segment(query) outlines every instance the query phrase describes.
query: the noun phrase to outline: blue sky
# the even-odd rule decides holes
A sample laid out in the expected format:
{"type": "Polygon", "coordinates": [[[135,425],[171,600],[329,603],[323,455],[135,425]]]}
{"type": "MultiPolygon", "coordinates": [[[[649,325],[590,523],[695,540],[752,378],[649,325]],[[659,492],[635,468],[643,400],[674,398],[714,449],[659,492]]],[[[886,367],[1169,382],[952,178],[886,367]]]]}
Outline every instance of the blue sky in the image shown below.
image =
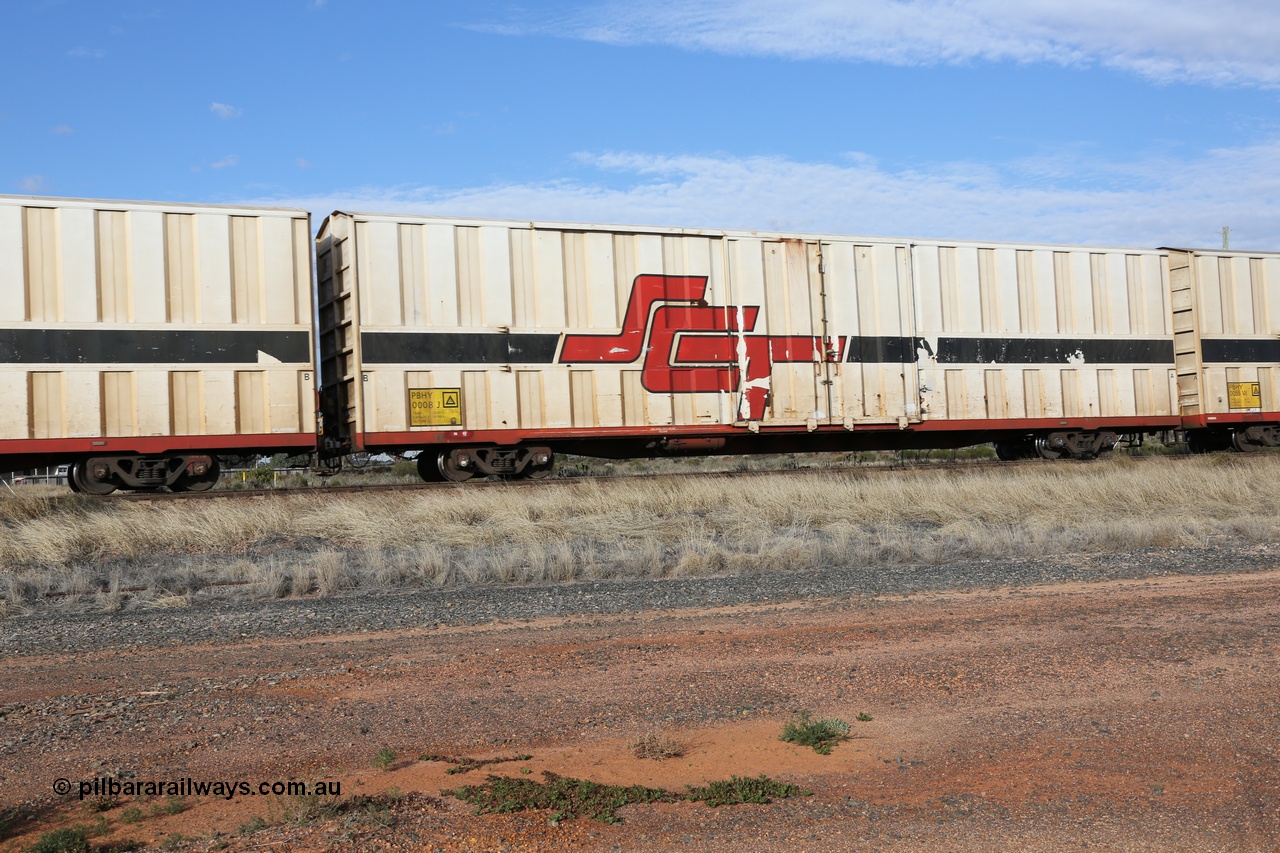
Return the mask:
{"type": "Polygon", "coordinates": [[[334,209],[870,235],[1148,246],[1217,246],[1229,224],[1233,248],[1280,249],[1280,4],[1269,0],[842,0],[628,0],[624,2],[378,2],[374,0],[225,0],[219,3],[146,0],[10,0],[5,5],[4,89],[0,93],[0,193],[299,206],[320,218],[334,209]]]}

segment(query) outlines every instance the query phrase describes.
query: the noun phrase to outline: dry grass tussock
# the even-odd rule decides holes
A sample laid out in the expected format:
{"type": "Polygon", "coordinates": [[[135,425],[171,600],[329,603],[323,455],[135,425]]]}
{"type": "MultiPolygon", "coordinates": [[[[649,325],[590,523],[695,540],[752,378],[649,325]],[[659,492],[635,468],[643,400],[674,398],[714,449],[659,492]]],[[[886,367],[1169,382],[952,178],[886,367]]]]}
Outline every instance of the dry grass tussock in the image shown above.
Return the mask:
{"type": "Polygon", "coordinates": [[[978,470],[950,469],[887,474],[842,471],[821,475],[736,479],[625,479],[550,481],[537,488],[451,489],[429,492],[331,497],[311,494],[243,502],[222,501],[145,504],[0,493],[0,588],[5,612],[15,612],[58,592],[94,592],[94,596],[54,597],[57,607],[183,606],[213,595],[285,596],[328,595],[363,589],[444,588],[477,584],[528,584],[630,577],[667,577],[927,563],[1031,554],[1099,553],[1145,547],[1280,541],[1280,456],[1217,455],[1177,462],[1116,457],[1088,464],[1053,463],[978,470]]]}
{"type": "Polygon", "coordinates": [[[663,760],[683,756],[688,748],[685,741],[667,734],[659,730],[655,729],[648,731],[630,743],[629,748],[634,756],[641,759],[663,760]]]}

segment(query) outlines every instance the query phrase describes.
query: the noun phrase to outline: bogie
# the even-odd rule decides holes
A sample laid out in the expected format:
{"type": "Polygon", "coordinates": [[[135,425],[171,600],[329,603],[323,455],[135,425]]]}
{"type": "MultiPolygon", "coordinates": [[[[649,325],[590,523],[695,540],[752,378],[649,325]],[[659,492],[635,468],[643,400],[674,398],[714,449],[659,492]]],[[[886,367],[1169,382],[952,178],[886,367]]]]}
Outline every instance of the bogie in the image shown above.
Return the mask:
{"type": "Polygon", "coordinates": [[[542,479],[550,476],[554,469],[554,454],[548,447],[502,446],[479,446],[438,451],[425,450],[418,456],[417,465],[419,476],[426,482],[464,482],[479,477],[495,476],[510,479],[542,479]]]}

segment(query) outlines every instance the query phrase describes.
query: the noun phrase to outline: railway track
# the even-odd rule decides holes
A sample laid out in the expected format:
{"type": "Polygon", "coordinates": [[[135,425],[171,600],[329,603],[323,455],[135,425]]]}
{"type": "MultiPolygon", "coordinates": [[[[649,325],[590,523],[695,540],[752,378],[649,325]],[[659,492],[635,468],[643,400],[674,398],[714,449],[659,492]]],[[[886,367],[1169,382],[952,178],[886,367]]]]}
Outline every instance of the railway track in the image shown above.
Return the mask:
{"type": "MultiPolygon", "coordinates": [[[[170,492],[166,491],[118,492],[100,499],[109,501],[154,502],[193,500],[235,500],[320,494],[331,496],[347,494],[403,492],[488,488],[540,488],[555,483],[569,483],[593,480],[602,481],[656,480],[700,478],[744,479],[785,475],[812,476],[820,474],[877,475],[921,473],[931,471],[977,471],[991,469],[1007,470],[1056,464],[1070,464],[1073,460],[1024,459],[1018,461],[913,459],[908,458],[892,464],[852,464],[822,467],[777,468],[742,471],[703,471],[590,474],[541,479],[508,480],[499,478],[470,480],[464,483],[442,482],[421,482],[358,484],[334,486],[294,486],[248,489],[218,489],[202,492],[170,492]]],[[[1119,451],[1133,460],[1170,459],[1180,460],[1192,458],[1190,454],[1142,454],[1119,451]]]]}

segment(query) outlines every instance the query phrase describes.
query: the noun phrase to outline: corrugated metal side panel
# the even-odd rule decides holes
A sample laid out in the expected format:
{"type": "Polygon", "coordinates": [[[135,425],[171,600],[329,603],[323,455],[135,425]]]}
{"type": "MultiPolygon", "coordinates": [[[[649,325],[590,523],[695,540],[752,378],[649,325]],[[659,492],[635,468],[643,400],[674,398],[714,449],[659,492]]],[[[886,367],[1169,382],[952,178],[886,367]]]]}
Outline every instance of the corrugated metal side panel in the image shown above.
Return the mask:
{"type": "Polygon", "coordinates": [[[1253,411],[1277,411],[1276,401],[1280,396],[1280,386],[1276,385],[1280,364],[1280,347],[1275,343],[1280,336],[1280,254],[1199,251],[1192,253],[1177,253],[1188,263],[1187,275],[1193,289],[1190,308],[1182,314],[1196,325],[1183,336],[1197,338],[1197,349],[1188,352],[1197,359],[1179,368],[1180,377],[1189,387],[1198,380],[1200,392],[1199,407],[1184,406],[1184,414],[1238,414],[1253,411]],[[1230,386],[1258,383],[1258,406],[1232,407],[1230,386]]]}
{"type": "Polygon", "coordinates": [[[101,319],[106,322],[126,323],[132,321],[131,310],[132,305],[128,250],[128,215],[123,211],[97,211],[97,234],[98,276],[101,293],[101,319]]]}
{"type": "Polygon", "coordinates": [[[631,230],[343,214],[353,235],[361,341],[391,348],[372,358],[367,343],[347,342],[362,359],[348,369],[365,395],[357,417],[366,432],[455,431],[457,426],[414,425],[409,418],[409,391],[460,388],[464,430],[733,424],[794,425],[899,423],[923,420],[1168,416],[1172,413],[1170,333],[1172,328],[1166,266],[1159,252],[1023,245],[918,243],[840,238],[631,230]],[[691,276],[706,281],[700,300],[659,299],[642,320],[644,349],[586,363],[556,357],[567,339],[587,336],[625,344],[623,329],[636,281],[648,276],[691,276]],[[744,388],[761,388],[759,411],[744,404],[744,388]],[[534,337],[541,355],[529,355],[534,337]]]}
{"type": "MultiPolygon", "coordinates": [[[[24,249],[24,219],[25,211],[21,206],[0,204],[0,280],[9,284],[0,288],[0,323],[15,323],[27,320],[27,294],[24,249]]],[[[3,418],[2,407],[0,407],[0,418],[3,418]]],[[[6,398],[12,399],[11,395],[6,392],[6,398]]],[[[10,434],[7,429],[2,434],[10,434]]]]}
{"type": "MultiPolygon", "coordinates": [[[[912,310],[908,294],[907,249],[890,244],[853,245],[853,290],[857,299],[857,334],[863,338],[910,338],[912,330],[912,310]]],[[[913,354],[905,350],[900,358],[862,362],[858,376],[847,377],[841,385],[845,416],[861,422],[890,422],[915,414],[907,410],[907,384],[909,367],[901,360],[913,354]]],[[[838,311],[839,294],[847,293],[849,289],[837,286],[833,299],[838,311]]]]}
{"type": "Polygon", "coordinates": [[[15,319],[55,322],[61,319],[57,283],[57,262],[56,211],[45,208],[26,208],[24,212],[23,230],[25,255],[25,286],[27,311],[24,316],[15,319]]]}
{"type": "MultiPolygon", "coordinates": [[[[661,237],[662,261],[656,272],[664,275],[706,277],[707,285],[703,300],[711,307],[733,305],[732,288],[726,276],[724,257],[724,241],[717,236],[668,236],[661,237]]],[[[660,403],[663,414],[669,407],[671,424],[690,426],[734,423],[735,418],[735,402],[730,393],[704,392],[657,394],[668,398],[660,403]]],[[[594,313],[591,320],[609,325],[593,327],[600,329],[615,329],[619,327],[622,307],[610,300],[614,308],[613,315],[594,313]]],[[[621,289],[629,292],[630,283],[619,282],[614,285],[614,293],[621,289]]],[[[647,235],[638,235],[633,239],[646,241],[653,239],[647,235]]],[[[769,323],[767,306],[764,307],[765,323],[769,323]]],[[[722,310],[727,318],[728,308],[722,310]]]]}
{"type": "MultiPolygon", "coordinates": [[[[451,354],[446,361],[424,362],[406,354],[404,362],[375,364],[367,358],[360,360],[364,398],[352,423],[369,432],[457,428],[411,426],[407,401],[410,388],[461,388],[465,429],[525,429],[728,422],[734,417],[730,394],[646,392],[635,380],[642,364],[551,365],[550,359],[563,332],[605,335],[620,330],[636,276],[647,274],[707,276],[707,302],[724,306],[723,242],[705,237],[531,229],[438,222],[367,220],[347,217],[358,297],[360,334],[397,333],[472,337],[491,341],[508,336],[540,336],[552,342],[541,361],[522,362],[517,352],[497,364],[451,354]]],[[[320,258],[323,292],[324,248],[320,258]]]]}
{"type": "Polygon", "coordinates": [[[164,246],[167,320],[175,323],[192,324],[199,321],[198,312],[199,303],[196,295],[195,242],[195,216],[191,214],[164,214],[164,246]]]}
{"type": "MultiPolygon", "coordinates": [[[[764,260],[763,302],[764,328],[758,329],[771,335],[812,335],[815,331],[815,312],[820,314],[821,306],[815,306],[816,282],[816,243],[790,240],[779,242],[768,241],[761,244],[764,260]]],[[[815,415],[815,373],[811,364],[797,363],[775,364],[771,379],[770,421],[784,423],[802,422],[815,415]]]]}
{"type": "MultiPolygon", "coordinates": [[[[1165,351],[1172,324],[1166,287],[1166,270],[1160,253],[1027,246],[919,244],[912,246],[910,265],[919,362],[919,396],[924,419],[937,420],[1167,416],[1173,413],[1170,374],[1172,359],[1154,355],[1165,351]],[[1109,353],[1107,363],[1090,363],[1085,351],[1091,341],[1130,341],[1134,361],[1109,353]],[[981,353],[977,361],[956,356],[956,350],[981,353]],[[1081,344],[1079,353],[1070,352],[1075,343],[1081,344]]],[[[884,284],[876,292],[891,292],[884,284]]]]}
{"type": "MultiPolygon", "coordinates": [[[[810,335],[821,331],[822,308],[817,299],[819,291],[817,264],[818,246],[816,242],[799,240],[740,240],[731,243],[729,293],[726,300],[731,304],[760,307],[760,317],[751,330],[753,334],[773,337],[810,335]]],[[[775,360],[768,381],[769,397],[762,421],[773,424],[804,423],[815,416],[817,384],[820,380],[811,363],[775,360]]],[[[730,421],[739,419],[733,411],[726,415],[730,421]]],[[[825,419],[826,411],[816,413],[825,419]]]]}
{"type": "Polygon", "coordinates": [[[128,436],[138,435],[137,420],[136,374],[131,371],[104,371],[101,375],[102,418],[101,435],[128,436]]]}
{"type": "MultiPolygon", "coordinates": [[[[65,375],[61,373],[40,371],[28,374],[29,390],[24,388],[24,394],[30,413],[29,437],[37,439],[60,438],[68,434],[65,420],[66,410],[65,375]]],[[[13,437],[28,437],[28,435],[14,435],[13,437]]]]}
{"type": "Polygon", "coordinates": [[[164,214],[158,211],[125,211],[123,229],[114,229],[110,236],[113,255],[128,254],[127,270],[130,274],[114,283],[115,290],[124,292],[126,304],[123,310],[131,323],[161,324],[169,321],[165,262],[167,250],[163,226],[164,214]]]}
{"type": "Polygon", "coordinates": [[[175,434],[206,435],[205,419],[204,384],[202,374],[194,371],[173,371],[168,374],[171,398],[171,427],[175,434]]]}
{"type": "MultiPolygon", "coordinates": [[[[677,356],[685,332],[711,332],[699,323],[717,324],[724,345],[714,344],[710,363],[727,375],[730,365],[742,371],[736,342],[728,341],[740,305],[752,312],[751,337],[819,336],[824,329],[816,241],[725,240],[717,236],[535,229],[334,215],[324,230],[319,251],[323,334],[327,253],[343,228],[352,232],[346,249],[357,284],[360,339],[381,335],[406,350],[403,362],[362,353],[358,368],[362,400],[350,423],[366,433],[455,428],[411,424],[407,397],[429,373],[430,389],[462,388],[464,425],[467,430],[731,424],[744,420],[738,388],[683,387],[685,365],[704,364],[677,356]],[[692,276],[706,280],[700,308],[686,302],[660,303],[646,320],[653,335],[665,334],[670,353],[636,355],[632,361],[586,364],[551,364],[560,335],[616,336],[624,323],[637,279],[646,276],[692,276]],[[500,348],[518,336],[541,336],[551,342],[541,361],[524,361],[518,352],[497,360],[450,352],[437,358],[412,356],[414,335],[423,346],[454,346],[448,336],[489,341],[500,348]]],[[[803,424],[814,419],[865,418],[859,366],[834,364],[832,370],[853,378],[847,404],[824,386],[825,371],[809,355],[818,348],[806,343],[797,359],[779,355],[760,382],[768,387],[767,408],[752,415],[766,423],[803,424]]],[[[901,334],[901,300],[895,292],[886,303],[893,334],[901,334]]],[[[899,374],[892,408],[898,418],[904,394],[899,374]]],[[[852,288],[857,283],[851,263],[842,275],[852,288]]],[[[887,403],[877,398],[871,414],[880,418],[887,403]]],[[[842,296],[856,316],[857,293],[842,296]]],[[[758,355],[768,367],[771,354],[762,348],[758,355]]],[[[694,348],[710,346],[700,334],[694,348]]]]}
{"type": "Polygon", "coordinates": [[[234,434],[239,432],[234,374],[247,367],[262,376],[263,415],[240,419],[265,434],[310,433],[313,429],[309,217],[302,211],[205,208],[144,203],[0,197],[0,274],[15,284],[0,292],[0,333],[13,357],[0,366],[0,390],[7,402],[0,416],[0,440],[234,434]],[[174,372],[196,377],[199,391],[188,399],[191,381],[173,382],[174,372]],[[246,358],[233,362],[213,349],[226,346],[220,353],[243,351],[246,358]],[[191,341],[202,334],[206,349],[193,347],[191,341]]]}

